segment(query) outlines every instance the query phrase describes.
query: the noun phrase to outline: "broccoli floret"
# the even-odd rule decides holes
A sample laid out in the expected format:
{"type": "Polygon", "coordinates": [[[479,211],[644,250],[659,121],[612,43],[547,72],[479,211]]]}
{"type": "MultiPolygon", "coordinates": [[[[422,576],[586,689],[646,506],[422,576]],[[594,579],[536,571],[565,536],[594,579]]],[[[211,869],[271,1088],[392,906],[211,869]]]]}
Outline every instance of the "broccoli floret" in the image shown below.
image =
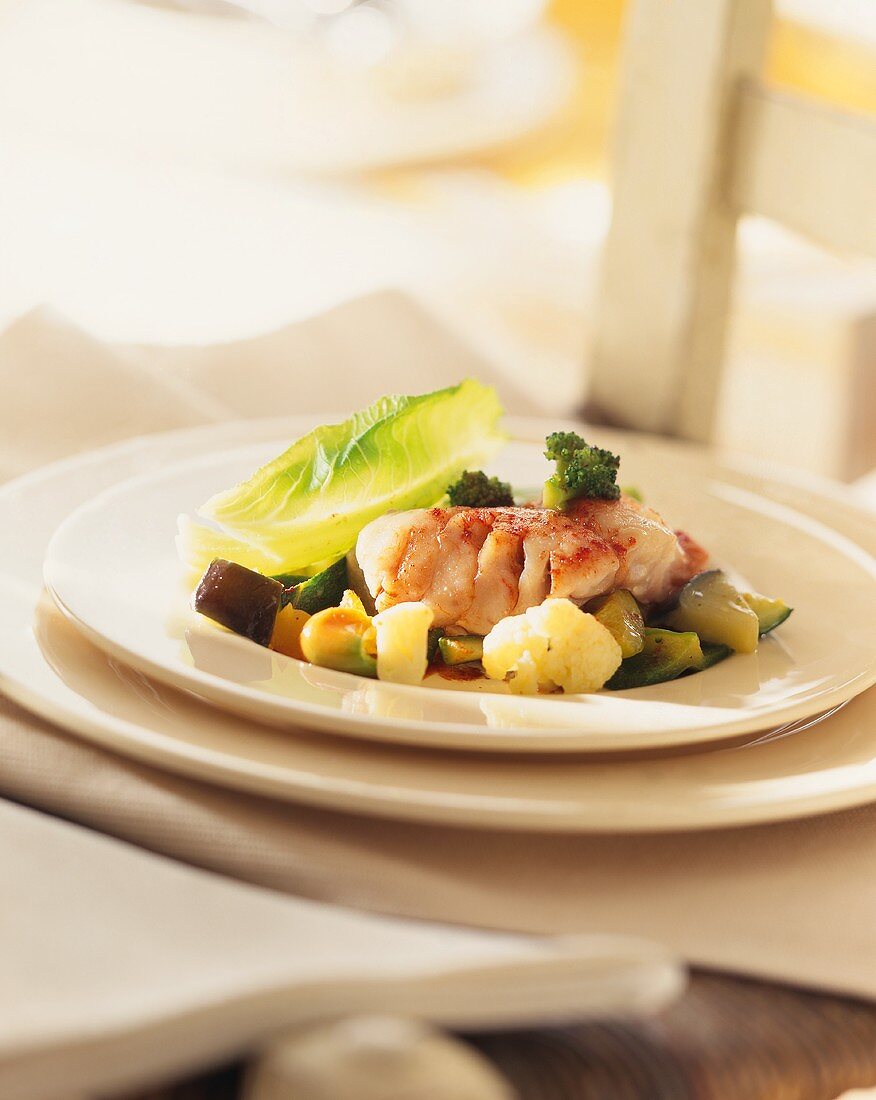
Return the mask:
{"type": "Polygon", "coordinates": [[[590,445],[575,432],[564,431],[553,433],[546,438],[545,457],[556,462],[556,472],[544,483],[543,502],[546,507],[563,508],[572,500],[584,497],[617,500],[621,493],[616,481],[620,458],[604,449],[590,445]]]}
{"type": "Polygon", "coordinates": [[[447,495],[452,506],[463,506],[483,508],[509,506],[514,504],[511,486],[495,477],[490,478],[482,470],[476,471],[464,471],[457,481],[448,487],[447,495]]]}

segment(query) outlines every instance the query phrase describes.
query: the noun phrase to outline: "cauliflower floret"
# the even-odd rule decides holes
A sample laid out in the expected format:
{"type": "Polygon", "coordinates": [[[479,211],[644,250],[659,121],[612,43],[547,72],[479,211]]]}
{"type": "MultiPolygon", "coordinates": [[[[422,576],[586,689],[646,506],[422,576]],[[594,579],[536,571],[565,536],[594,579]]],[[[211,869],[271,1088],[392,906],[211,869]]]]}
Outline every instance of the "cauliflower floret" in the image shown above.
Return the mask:
{"type": "Polygon", "coordinates": [[[552,598],[520,615],[504,618],[485,637],[483,647],[483,664],[488,678],[504,680],[508,677],[511,690],[519,694],[535,694],[540,688],[548,690],[559,688],[568,693],[584,693],[599,690],[621,664],[621,648],[608,630],[593,616],[582,611],[568,599],[552,598]]]}
{"type": "Polygon", "coordinates": [[[432,609],[422,602],[408,602],[392,606],[374,617],[373,624],[376,631],[377,673],[379,679],[396,683],[417,684],[423,680],[427,666],[427,649],[428,633],[434,617],[432,609]]]}
{"type": "Polygon", "coordinates": [[[539,672],[547,657],[549,641],[547,635],[538,631],[528,612],[500,620],[484,639],[482,663],[487,676],[492,679],[503,680],[511,673],[510,685],[513,692],[520,694],[534,694],[538,692],[540,680],[539,672]]]}

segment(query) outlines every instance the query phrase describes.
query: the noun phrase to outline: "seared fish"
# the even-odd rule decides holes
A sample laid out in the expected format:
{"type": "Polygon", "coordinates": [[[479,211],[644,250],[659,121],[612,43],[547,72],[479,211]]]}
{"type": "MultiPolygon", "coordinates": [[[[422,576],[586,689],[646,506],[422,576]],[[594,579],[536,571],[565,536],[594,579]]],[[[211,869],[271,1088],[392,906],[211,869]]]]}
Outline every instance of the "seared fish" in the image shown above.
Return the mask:
{"type": "Polygon", "coordinates": [[[423,601],[434,611],[434,625],[484,635],[501,619],[542,603],[548,597],[566,597],[580,604],[616,588],[626,588],[643,604],[661,603],[705,566],[709,554],[689,536],[668,527],[656,512],[627,496],[617,501],[581,500],[564,513],[536,506],[488,508],[436,508],[390,513],[370,523],[360,533],[355,554],[378,611],[402,602],[423,601]]]}

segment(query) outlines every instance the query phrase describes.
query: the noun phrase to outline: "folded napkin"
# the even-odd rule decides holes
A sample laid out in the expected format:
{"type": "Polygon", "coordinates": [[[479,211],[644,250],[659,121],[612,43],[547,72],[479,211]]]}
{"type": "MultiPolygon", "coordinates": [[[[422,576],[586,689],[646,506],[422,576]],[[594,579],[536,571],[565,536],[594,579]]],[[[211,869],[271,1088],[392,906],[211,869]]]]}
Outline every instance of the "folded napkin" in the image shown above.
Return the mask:
{"type": "Polygon", "coordinates": [[[42,1100],[72,1086],[100,1090],[247,1052],[268,1033],[364,1011],[428,1019],[457,1028],[576,1016],[657,1006],[678,990],[680,972],[657,948],[621,939],[531,939],[373,917],[260,890],[188,868],[0,801],[0,871],[6,899],[0,913],[0,936],[16,950],[4,952],[0,998],[0,1097],[42,1100]]]}
{"type": "Polygon", "coordinates": [[[252,339],[213,347],[106,345],[83,332],[46,306],[20,317],[0,335],[0,378],[4,387],[0,409],[0,481],[69,454],[141,434],[220,421],[304,412],[331,413],[363,407],[387,392],[420,393],[473,376],[497,386],[508,412],[539,414],[542,410],[500,375],[494,366],[457,339],[409,297],[389,290],[353,300],[324,314],[252,339]]]}
{"type": "MultiPolygon", "coordinates": [[[[695,964],[876,999],[876,883],[871,869],[876,850],[876,807],[801,822],[707,833],[638,837],[529,836],[362,819],[233,793],[157,771],[103,752],[4,703],[0,723],[0,793],[179,859],[290,893],[377,911],[513,930],[563,932],[607,929],[648,936],[670,946],[695,964]]],[[[272,337],[219,349],[96,349],[56,318],[31,314],[0,340],[0,375],[16,374],[13,398],[0,406],[3,469],[7,473],[74,448],[161,426],[161,407],[166,406],[168,426],[209,422],[230,416],[354,407],[384,391],[412,392],[454,382],[467,373],[495,381],[496,374],[407,301],[390,294],[361,301],[272,337]],[[55,406],[40,405],[41,395],[68,381],[84,353],[88,358],[87,391],[61,393],[55,406]],[[45,428],[57,418],[65,420],[61,439],[45,428]]],[[[876,1066],[856,1064],[861,1076],[844,1077],[841,1083],[874,1083],[876,1066]]],[[[861,523],[860,539],[876,546],[876,524],[861,523]]],[[[508,408],[520,410],[521,402],[499,381],[508,408]]],[[[854,703],[876,717],[874,693],[854,703]]],[[[793,1094],[828,1099],[833,1093],[814,1090],[793,1094]]]]}

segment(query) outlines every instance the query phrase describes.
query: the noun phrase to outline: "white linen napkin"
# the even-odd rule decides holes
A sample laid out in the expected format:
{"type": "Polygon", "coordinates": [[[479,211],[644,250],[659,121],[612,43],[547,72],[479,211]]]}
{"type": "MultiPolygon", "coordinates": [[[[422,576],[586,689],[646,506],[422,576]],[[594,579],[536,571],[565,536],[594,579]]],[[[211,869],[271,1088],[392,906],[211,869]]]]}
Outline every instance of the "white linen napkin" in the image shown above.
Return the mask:
{"type": "Polygon", "coordinates": [[[5,894],[0,914],[0,940],[4,945],[0,969],[0,1095],[6,1100],[46,1100],[75,1088],[101,1092],[244,1055],[283,1029],[362,1012],[400,1015],[461,1028],[489,1026],[653,1009],[680,989],[680,972],[661,949],[619,938],[540,939],[483,933],[369,916],[248,886],[194,870],[0,800],[0,876],[5,894]]]}
{"type": "Polygon", "coordinates": [[[497,386],[507,412],[538,414],[542,409],[523,396],[487,360],[472,351],[410,298],[391,290],[354,299],[322,315],[252,339],[212,347],[105,345],[78,329],[50,308],[42,307],[22,316],[0,334],[0,378],[4,387],[0,408],[0,481],[69,454],[141,434],[220,421],[303,412],[332,412],[363,407],[388,392],[417,394],[473,376],[497,386]]]}
{"type": "MultiPolygon", "coordinates": [[[[172,856],[277,889],[374,910],[506,929],[561,932],[611,929],[655,938],[697,964],[876,998],[876,915],[876,807],[793,823],[679,835],[575,837],[518,835],[363,819],[231,793],[135,764],[83,744],[7,705],[2,726],[0,792],[172,856]]],[[[356,404],[380,391],[414,391],[449,383],[470,372],[492,381],[496,375],[424,319],[395,325],[396,312],[412,313],[405,300],[379,298],[350,305],[273,339],[265,361],[243,344],[231,349],[155,353],[167,375],[206,400],[227,406],[238,392],[247,412],[272,413],[356,404]],[[287,384],[280,404],[269,381],[304,361],[320,363],[318,390],[287,384]],[[355,371],[364,346],[376,371],[370,391],[355,371]],[[423,369],[424,337],[433,342],[423,369]]],[[[61,340],[52,361],[30,359],[24,340],[16,346],[18,368],[30,376],[34,399],[61,366],[61,340]]],[[[103,401],[124,400],[109,370],[102,384],[103,401]]],[[[851,704],[876,722],[876,692],[851,704]]],[[[876,548],[876,524],[862,519],[858,538],[876,548]]],[[[178,417],[181,406],[169,386],[166,397],[178,417]]],[[[22,417],[26,408],[0,409],[0,416],[22,417]]],[[[0,363],[10,363],[8,348],[0,338],[0,363]]],[[[499,381],[510,409],[520,407],[499,381]]],[[[39,330],[43,320],[33,316],[26,322],[39,330]]],[[[193,420],[207,415],[186,405],[193,420]]],[[[165,378],[151,371],[147,385],[165,378]]]]}

